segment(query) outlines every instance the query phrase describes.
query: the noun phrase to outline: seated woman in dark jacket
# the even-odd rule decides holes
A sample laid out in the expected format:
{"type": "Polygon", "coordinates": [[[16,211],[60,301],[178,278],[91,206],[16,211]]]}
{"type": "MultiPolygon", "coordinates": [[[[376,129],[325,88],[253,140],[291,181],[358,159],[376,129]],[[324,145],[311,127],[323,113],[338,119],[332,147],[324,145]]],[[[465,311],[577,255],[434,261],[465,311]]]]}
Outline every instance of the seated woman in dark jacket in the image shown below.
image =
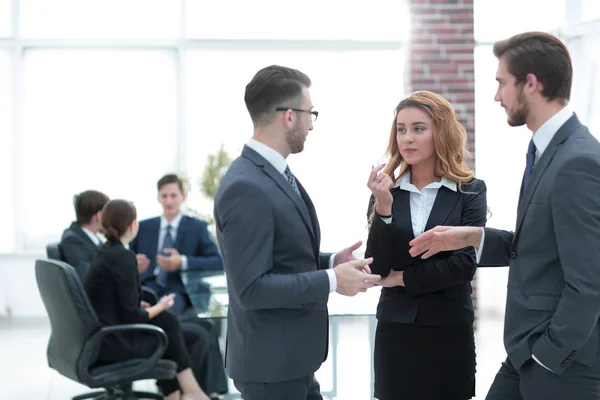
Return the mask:
{"type": "MultiPolygon", "coordinates": [[[[103,208],[102,223],[108,241],[100,250],[92,262],[85,284],[85,288],[91,303],[103,324],[108,325],[139,323],[147,323],[155,325],[163,329],[168,337],[168,345],[163,357],[177,363],[177,378],[156,382],[167,400],[175,400],[180,398],[180,389],[183,393],[182,399],[209,400],[198,384],[190,368],[190,363],[179,323],[175,315],[167,310],[173,305],[173,295],[164,296],[154,306],[144,307],[141,301],[141,289],[138,278],[137,264],[135,254],[124,245],[130,242],[138,232],[135,207],[129,202],[122,200],[112,200],[103,208]]],[[[105,337],[98,359],[99,362],[116,362],[134,358],[145,358],[151,356],[159,341],[153,336],[135,332],[129,332],[105,337]]]]}

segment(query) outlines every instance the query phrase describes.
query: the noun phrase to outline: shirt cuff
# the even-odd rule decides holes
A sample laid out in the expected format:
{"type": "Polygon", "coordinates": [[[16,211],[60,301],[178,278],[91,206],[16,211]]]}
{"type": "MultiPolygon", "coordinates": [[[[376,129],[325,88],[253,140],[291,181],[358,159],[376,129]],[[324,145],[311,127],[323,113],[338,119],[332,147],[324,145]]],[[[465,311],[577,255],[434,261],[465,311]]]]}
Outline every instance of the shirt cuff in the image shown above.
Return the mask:
{"type": "Polygon", "coordinates": [[[333,253],[330,257],[329,261],[329,265],[328,268],[331,269],[335,266],[334,265],[335,257],[337,253],[333,253]]]}
{"type": "Polygon", "coordinates": [[[337,279],[334,270],[330,268],[325,271],[328,273],[330,293],[335,292],[337,289],[337,279]]]}
{"type": "Polygon", "coordinates": [[[554,373],[554,372],[543,364],[537,359],[535,355],[532,354],[532,356],[533,360],[539,364],[541,366],[547,370],[553,373],[554,373]]]}
{"type": "Polygon", "coordinates": [[[479,247],[475,249],[476,251],[476,262],[479,263],[480,261],[483,249],[485,237],[485,229],[483,228],[481,228],[482,231],[482,235],[479,247]]]}
{"type": "Polygon", "coordinates": [[[183,255],[181,255],[182,262],[181,265],[180,269],[183,271],[186,271],[188,267],[187,256],[183,255]]]}
{"type": "Polygon", "coordinates": [[[387,224],[391,224],[392,220],[392,217],[386,218],[380,217],[384,223],[385,222],[387,224]]]}

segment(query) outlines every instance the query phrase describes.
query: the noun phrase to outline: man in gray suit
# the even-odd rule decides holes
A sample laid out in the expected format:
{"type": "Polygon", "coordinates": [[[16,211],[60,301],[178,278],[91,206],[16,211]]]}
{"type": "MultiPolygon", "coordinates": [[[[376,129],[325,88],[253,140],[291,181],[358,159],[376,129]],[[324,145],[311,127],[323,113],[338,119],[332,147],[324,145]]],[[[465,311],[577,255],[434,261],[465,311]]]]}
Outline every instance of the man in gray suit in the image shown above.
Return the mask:
{"type": "Polygon", "coordinates": [[[588,130],[566,106],[570,96],[572,77],[572,66],[568,50],[555,36],[531,31],[494,44],[494,53],[500,61],[496,77],[499,85],[495,99],[506,109],[510,126],[526,125],[534,133],[529,147],[517,213],[517,223],[515,233],[488,228],[450,227],[436,227],[413,241],[411,255],[427,257],[440,251],[472,246],[480,248],[480,266],[510,266],[505,321],[504,341],[508,356],[497,375],[487,396],[488,400],[576,399],[581,400],[600,399],[600,359],[599,348],[600,329],[598,323],[600,316],[600,145],[588,130]]]}
{"type": "Polygon", "coordinates": [[[328,321],[327,304],[329,293],[334,291],[352,296],[370,287],[381,278],[371,274],[368,265],[373,259],[358,260],[351,253],[360,246],[361,241],[333,255],[320,252],[320,229],[313,203],[304,188],[291,172],[286,161],[288,155],[300,152],[318,114],[313,108],[309,91],[310,79],[301,71],[279,66],[271,66],[260,70],[246,87],[245,102],[254,125],[253,137],[227,171],[216,194],[214,213],[218,238],[228,282],[229,300],[226,363],[227,371],[245,400],[313,400],[322,399],[314,373],[326,358],[328,342],[328,321]]]}

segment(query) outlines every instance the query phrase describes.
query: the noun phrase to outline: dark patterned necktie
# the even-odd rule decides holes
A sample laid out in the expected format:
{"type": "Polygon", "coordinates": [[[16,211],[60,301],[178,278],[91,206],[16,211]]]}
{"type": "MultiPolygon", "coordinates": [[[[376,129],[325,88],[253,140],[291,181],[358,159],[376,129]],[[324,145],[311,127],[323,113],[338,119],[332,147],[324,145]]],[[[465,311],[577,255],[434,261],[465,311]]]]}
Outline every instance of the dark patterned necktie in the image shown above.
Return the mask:
{"type": "Polygon", "coordinates": [[[536,147],[532,139],[529,143],[528,149],[526,157],[526,166],[524,174],[523,183],[523,190],[526,190],[530,177],[532,173],[535,160],[536,151],[536,147]]]}
{"type": "MultiPolygon", "coordinates": [[[[166,227],[166,233],[160,254],[167,257],[171,255],[164,252],[164,249],[169,248],[173,248],[173,240],[171,232],[172,227],[169,223],[166,227]]],[[[167,287],[167,277],[168,271],[161,270],[160,268],[156,278],[157,284],[163,287],[167,287]]]]}
{"type": "Polygon", "coordinates": [[[284,172],[284,174],[286,178],[297,194],[301,197],[301,196],[296,180],[289,167],[290,166],[287,166],[284,172]]]}

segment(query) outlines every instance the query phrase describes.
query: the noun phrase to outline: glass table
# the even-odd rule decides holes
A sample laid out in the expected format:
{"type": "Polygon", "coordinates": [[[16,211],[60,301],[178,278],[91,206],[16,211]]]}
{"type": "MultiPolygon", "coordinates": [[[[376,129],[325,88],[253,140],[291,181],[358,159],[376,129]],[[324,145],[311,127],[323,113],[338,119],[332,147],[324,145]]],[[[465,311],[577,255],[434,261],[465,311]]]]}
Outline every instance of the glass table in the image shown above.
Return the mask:
{"type": "MultiPolygon", "coordinates": [[[[376,325],[375,315],[380,289],[377,287],[353,297],[346,297],[335,293],[331,294],[328,302],[329,316],[329,353],[327,359],[316,374],[320,383],[322,396],[329,399],[348,398],[372,399],[374,378],[372,356],[376,325]]],[[[222,321],[222,330],[226,331],[228,300],[226,276],[221,272],[186,272],[184,280],[190,299],[200,318],[208,318],[222,321]]],[[[230,392],[225,399],[241,399],[231,382],[230,392]]]]}

